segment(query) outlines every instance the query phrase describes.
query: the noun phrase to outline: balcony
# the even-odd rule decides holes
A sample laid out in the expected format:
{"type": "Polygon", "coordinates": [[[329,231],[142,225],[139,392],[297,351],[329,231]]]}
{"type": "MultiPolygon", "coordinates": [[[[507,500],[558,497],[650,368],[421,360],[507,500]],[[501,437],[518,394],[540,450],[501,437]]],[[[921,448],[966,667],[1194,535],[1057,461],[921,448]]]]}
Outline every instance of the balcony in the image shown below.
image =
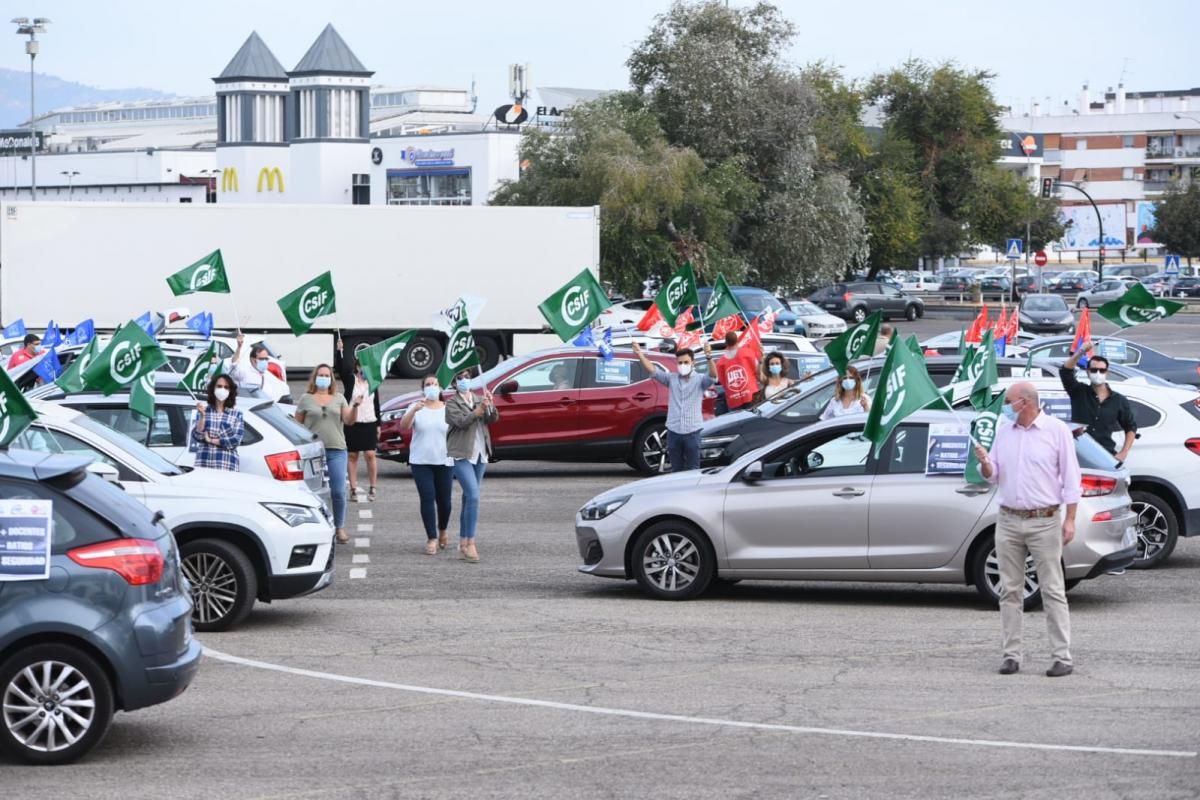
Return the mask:
{"type": "Polygon", "coordinates": [[[1185,146],[1167,147],[1155,146],[1147,147],[1145,153],[1146,164],[1161,163],[1200,163],[1200,146],[1189,145],[1185,146]]]}

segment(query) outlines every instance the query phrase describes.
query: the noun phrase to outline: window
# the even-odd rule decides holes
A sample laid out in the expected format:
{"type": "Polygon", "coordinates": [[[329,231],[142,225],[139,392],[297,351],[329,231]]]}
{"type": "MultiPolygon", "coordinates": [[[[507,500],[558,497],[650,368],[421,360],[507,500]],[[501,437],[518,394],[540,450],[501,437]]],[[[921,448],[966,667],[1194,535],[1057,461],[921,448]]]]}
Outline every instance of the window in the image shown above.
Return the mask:
{"type": "Polygon", "coordinates": [[[403,205],[471,205],[471,168],[456,168],[452,169],[409,170],[387,170],[388,203],[403,205]]]}
{"type": "Polygon", "coordinates": [[[1132,135],[1124,135],[1122,138],[1122,146],[1125,148],[1130,148],[1134,147],[1135,141],[1135,137],[1132,135]]]}
{"type": "Polygon", "coordinates": [[[52,491],[40,483],[3,478],[0,482],[0,499],[45,499],[53,502],[51,553],[61,554],[72,548],[118,538],[122,535],[110,525],[65,496],[52,491]]]}
{"type": "MultiPolygon", "coordinates": [[[[146,443],[151,426],[144,418],[136,414],[127,407],[106,406],[100,407],[91,406],[80,410],[88,416],[101,424],[118,432],[138,442],[146,443]]],[[[159,413],[166,414],[165,410],[156,409],[156,418],[159,413]]]]}
{"type": "Polygon", "coordinates": [[[738,300],[744,312],[751,315],[764,311],[767,307],[765,297],[760,294],[755,293],[751,294],[745,294],[738,297],[738,300]]]}
{"type": "Polygon", "coordinates": [[[1122,171],[1122,176],[1123,180],[1132,180],[1134,177],[1134,169],[1131,167],[1125,167],[1122,171]]]}
{"type": "Polygon", "coordinates": [[[901,296],[901,294],[899,290],[892,286],[884,285],[881,288],[881,293],[885,296],[891,298],[897,298],[901,296]]]}
{"type": "Polygon", "coordinates": [[[763,480],[834,476],[854,476],[866,474],[869,461],[872,443],[863,436],[861,430],[846,431],[844,429],[827,432],[821,436],[809,438],[768,456],[763,463],[763,480]]]}
{"type": "Polygon", "coordinates": [[[93,460],[117,468],[119,480],[141,481],[140,477],[133,473],[118,462],[73,436],[35,424],[26,430],[18,439],[21,447],[37,452],[56,454],[66,454],[87,457],[93,460]]]}
{"type": "Polygon", "coordinates": [[[568,358],[566,359],[554,359],[540,362],[525,369],[509,380],[515,380],[518,385],[517,392],[549,391],[573,389],[576,384],[576,376],[580,359],[568,358]]]}
{"type": "MultiPolygon", "coordinates": [[[[777,415],[780,420],[792,424],[813,422],[826,407],[834,396],[836,375],[835,379],[799,397],[777,415]]],[[[863,377],[864,390],[870,395],[873,391],[878,375],[878,370],[870,370],[863,377]]],[[[865,423],[865,414],[862,419],[865,423]]]]}
{"type": "Polygon", "coordinates": [[[1075,145],[1075,150],[1080,151],[1087,150],[1087,139],[1081,138],[1076,140],[1075,145]]]}
{"type": "Polygon", "coordinates": [[[1162,419],[1162,415],[1159,411],[1144,403],[1133,399],[1129,399],[1135,422],[1138,429],[1149,428],[1158,425],[1162,419]]]}
{"type": "Polygon", "coordinates": [[[928,425],[901,425],[895,432],[886,448],[884,460],[880,462],[881,470],[888,474],[925,474],[927,465],[928,439],[928,425]]]}
{"type": "Polygon", "coordinates": [[[850,291],[855,294],[870,295],[881,295],[881,284],[874,283],[876,284],[862,284],[856,285],[850,288],[850,291]]]}

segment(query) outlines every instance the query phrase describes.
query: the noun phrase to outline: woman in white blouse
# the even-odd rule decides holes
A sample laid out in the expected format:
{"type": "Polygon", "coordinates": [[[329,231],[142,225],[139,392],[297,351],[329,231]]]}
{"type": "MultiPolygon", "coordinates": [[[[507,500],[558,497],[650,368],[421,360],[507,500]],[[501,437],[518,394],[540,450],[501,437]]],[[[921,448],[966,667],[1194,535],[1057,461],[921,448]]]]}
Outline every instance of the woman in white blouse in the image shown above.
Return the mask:
{"type": "Polygon", "coordinates": [[[423,398],[410,406],[400,423],[402,430],[413,432],[409,450],[409,465],[420,496],[420,513],[427,537],[425,555],[435,555],[448,545],[447,528],[451,512],[453,462],[447,455],[447,441],[448,427],[445,414],[445,404],[441,398],[442,390],[435,374],[429,374],[423,380],[423,398]]]}
{"type": "Polygon", "coordinates": [[[871,400],[864,390],[860,373],[855,367],[849,366],[846,371],[835,386],[835,393],[820,416],[820,421],[853,414],[869,412],[871,400]]]}

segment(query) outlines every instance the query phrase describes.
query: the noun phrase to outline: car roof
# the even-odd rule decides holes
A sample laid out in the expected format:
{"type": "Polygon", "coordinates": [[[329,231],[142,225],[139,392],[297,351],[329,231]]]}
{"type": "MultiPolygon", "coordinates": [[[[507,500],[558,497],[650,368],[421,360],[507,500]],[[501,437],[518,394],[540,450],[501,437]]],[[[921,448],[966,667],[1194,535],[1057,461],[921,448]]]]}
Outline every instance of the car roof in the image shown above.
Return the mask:
{"type": "Polygon", "coordinates": [[[52,479],[84,468],[92,461],[91,457],[44,453],[15,448],[0,450],[0,477],[42,481],[52,479]]]}
{"type": "MultiPolygon", "coordinates": [[[[192,395],[177,386],[182,377],[174,373],[155,372],[155,403],[177,405],[194,405],[197,401],[192,395]]],[[[105,402],[128,403],[129,392],[117,392],[107,396],[93,389],[69,394],[72,399],[105,402]]],[[[31,391],[27,396],[32,400],[56,401],[64,399],[69,396],[54,384],[46,384],[31,391]]],[[[248,398],[255,401],[248,409],[256,411],[274,403],[255,389],[251,392],[239,392],[239,398],[248,398]]],[[[197,397],[203,396],[200,392],[197,397]]]]}

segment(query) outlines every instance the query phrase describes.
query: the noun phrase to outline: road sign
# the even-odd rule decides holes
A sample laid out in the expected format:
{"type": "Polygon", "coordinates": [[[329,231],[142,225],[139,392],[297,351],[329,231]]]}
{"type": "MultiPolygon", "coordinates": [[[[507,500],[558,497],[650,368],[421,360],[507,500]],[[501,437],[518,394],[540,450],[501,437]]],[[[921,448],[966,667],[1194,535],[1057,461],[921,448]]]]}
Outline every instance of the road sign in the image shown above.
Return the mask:
{"type": "Polygon", "coordinates": [[[1178,275],[1180,268],[1180,255],[1165,255],[1165,272],[1170,275],[1178,275]]]}
{"type": "Polygon", "coordinates": [[[1044,267],[1048,262],[1047,254],[1043,251],[1036,251],[1034,258],[1034,262],[1036,266],[1040,267],[1044,267]]]}
{"type": "Polygon", "coordinates": [[[1018,260],[1022,258],[1023,250],[1023,241],[1020,239],[1008,239],[1006,249],[1006,258],[1010,260],[1018,260]]]}

